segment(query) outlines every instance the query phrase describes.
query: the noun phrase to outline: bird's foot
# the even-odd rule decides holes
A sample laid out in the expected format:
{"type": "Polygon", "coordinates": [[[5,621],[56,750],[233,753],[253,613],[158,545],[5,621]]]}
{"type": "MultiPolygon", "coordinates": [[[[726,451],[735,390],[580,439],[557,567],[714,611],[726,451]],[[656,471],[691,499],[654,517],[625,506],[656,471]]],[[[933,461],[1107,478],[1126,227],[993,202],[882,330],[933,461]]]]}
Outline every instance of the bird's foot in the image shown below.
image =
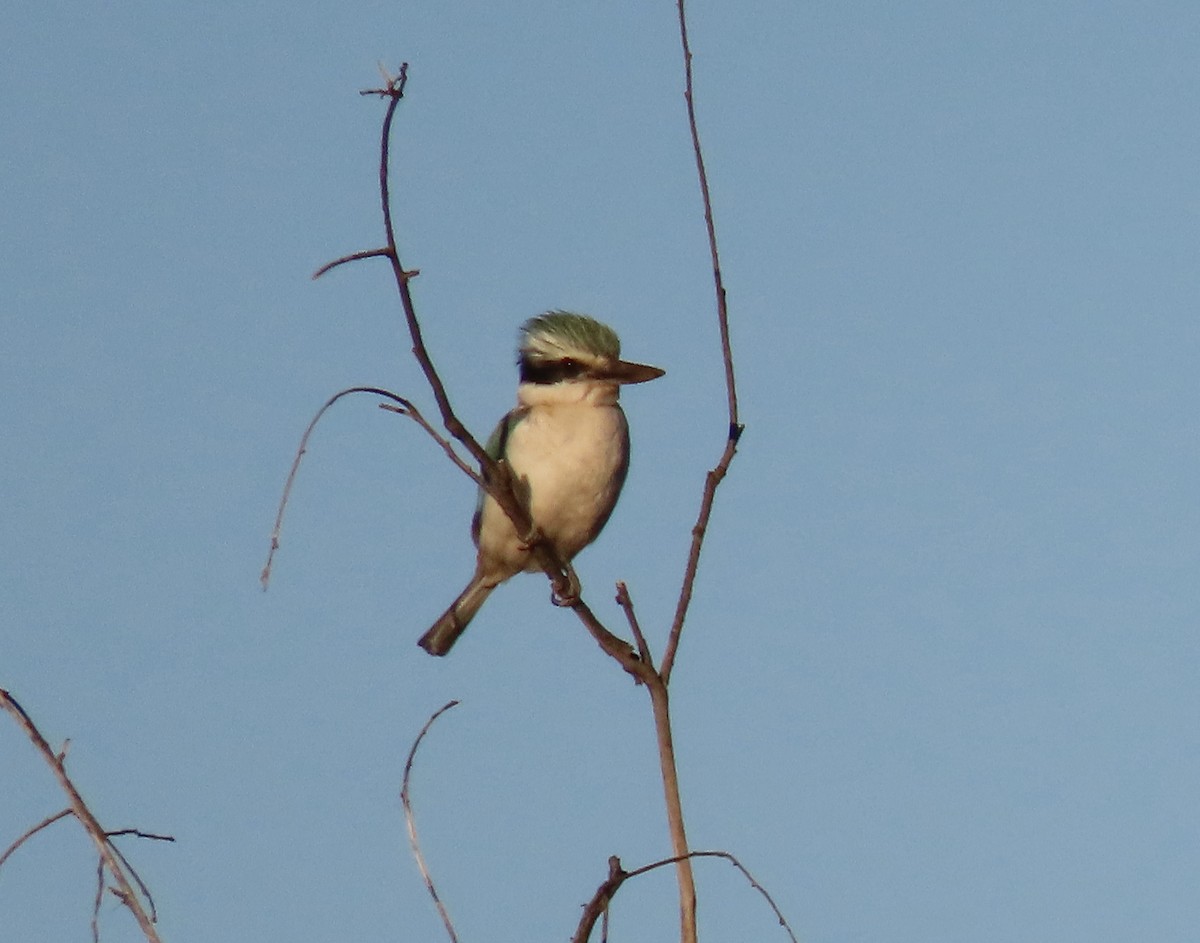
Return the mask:
{"type": "Polygon", "coordinates": [[[564,578],[556,581],[552,588],[551,601],[555,606],[564,607],[569,607],[574,605],[579,601],[581,592],[581,584],[571,562],[564,563],[566,573],[564,578]]]}
{"type": "Polygon", "coordinates": [[[530,552],[536,545],[545,541],[545,536],[537,525],[531,524],[530,528],[526,533],[519,536],[521,552],[530,552]]]}

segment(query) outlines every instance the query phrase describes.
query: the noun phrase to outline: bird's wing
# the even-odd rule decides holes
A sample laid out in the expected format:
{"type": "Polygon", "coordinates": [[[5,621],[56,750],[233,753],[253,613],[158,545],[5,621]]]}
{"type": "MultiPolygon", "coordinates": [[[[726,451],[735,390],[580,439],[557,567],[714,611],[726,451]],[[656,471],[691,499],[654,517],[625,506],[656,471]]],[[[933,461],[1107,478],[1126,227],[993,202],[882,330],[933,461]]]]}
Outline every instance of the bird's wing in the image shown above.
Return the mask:
{"type": "Polygon", "coordinates": [[[615,470],[612,487],[612,499],[607,508],[597,518],[593,527],[589,533],[586,543],[589,543],[597,537],[606,524],[614,510],[628,473],[630,457],[630,437],[628,424],[623,411],[617,406],[620,422],[621,447],[623,459],[619,467],[615,470]]]}
{"type": "MultiPolygon", "coordinates": [[[[509,412],[500,420],[485,444],[485,450],[489,457],[498,462],[505,458],[508,439],[512,430],[524,417],[526,410],[522,408],[518,408],[509,412]]],[[[478,492],[475,512],[473,518],[471,531],[474,542],[478,545],[479,534],[483,504],[487,493],[481,488],[478,492]]]]}

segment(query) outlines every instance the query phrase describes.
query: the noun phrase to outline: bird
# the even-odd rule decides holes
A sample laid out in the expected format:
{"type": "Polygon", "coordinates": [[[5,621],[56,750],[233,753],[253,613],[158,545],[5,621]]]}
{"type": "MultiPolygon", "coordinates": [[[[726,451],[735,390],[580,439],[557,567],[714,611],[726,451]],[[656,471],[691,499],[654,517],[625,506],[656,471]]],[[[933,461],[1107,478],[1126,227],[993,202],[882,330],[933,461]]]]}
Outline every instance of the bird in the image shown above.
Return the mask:
{"type": "Polygon", "coordinates": [[[520,327],[517,360],[519,375],[516,407],[501,419],[486,445],[487,455],[505,464],[516,494],[530,514],[533,535],[521,535],[498,503],[481,487],[471,530],[477,553],[475,571],[466,587],[417,643],[430,655],[446,656],[495,588],[520,572],[541,569],[531,549],[537,539],[548,541],[567,568],[570,591],[553,599],[564,606],[578,597],[579,585],[570,561],[597,537],[611,516],[628,473],[630,445],[628,423],[618,401],[621,385],[644,383],[664,376],[663,368],[621,360],[619,339],[614,330],[589,315],[553,309],[529,319],[520,327]]]}

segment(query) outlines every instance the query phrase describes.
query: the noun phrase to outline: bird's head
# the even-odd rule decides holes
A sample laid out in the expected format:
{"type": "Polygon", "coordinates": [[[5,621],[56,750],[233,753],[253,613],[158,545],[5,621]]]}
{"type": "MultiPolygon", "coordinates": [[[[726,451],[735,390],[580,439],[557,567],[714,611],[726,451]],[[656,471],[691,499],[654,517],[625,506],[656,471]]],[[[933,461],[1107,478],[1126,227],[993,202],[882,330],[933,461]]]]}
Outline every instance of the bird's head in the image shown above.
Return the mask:
{"type": "Polygon", "coordinates": [[[647,382],[664,375],[665,371],[657,367],[620,360],[620,339],[611,328],[588,316],[562,311],[550,311],[530,319],[522,326],[518,355],[521,383],[547,385],[589,381],[615,385],[647,382]]]}

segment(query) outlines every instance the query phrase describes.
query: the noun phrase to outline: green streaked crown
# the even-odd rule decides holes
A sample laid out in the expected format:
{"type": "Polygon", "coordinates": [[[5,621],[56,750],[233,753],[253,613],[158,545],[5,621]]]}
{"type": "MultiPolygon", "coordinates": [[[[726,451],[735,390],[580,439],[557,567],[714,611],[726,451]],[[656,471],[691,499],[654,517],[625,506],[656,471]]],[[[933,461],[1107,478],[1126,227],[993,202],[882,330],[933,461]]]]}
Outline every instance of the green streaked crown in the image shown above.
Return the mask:
{"type": "Polygon", "coordinates": [[[588,316],[564,311],[554,310],[531,318],[522,325],[518,354],[519,360],[551,361],[569,358],[585,360],[618,360],[620,355],[620,342],[616,333],[606,325],[588,316]]]}

